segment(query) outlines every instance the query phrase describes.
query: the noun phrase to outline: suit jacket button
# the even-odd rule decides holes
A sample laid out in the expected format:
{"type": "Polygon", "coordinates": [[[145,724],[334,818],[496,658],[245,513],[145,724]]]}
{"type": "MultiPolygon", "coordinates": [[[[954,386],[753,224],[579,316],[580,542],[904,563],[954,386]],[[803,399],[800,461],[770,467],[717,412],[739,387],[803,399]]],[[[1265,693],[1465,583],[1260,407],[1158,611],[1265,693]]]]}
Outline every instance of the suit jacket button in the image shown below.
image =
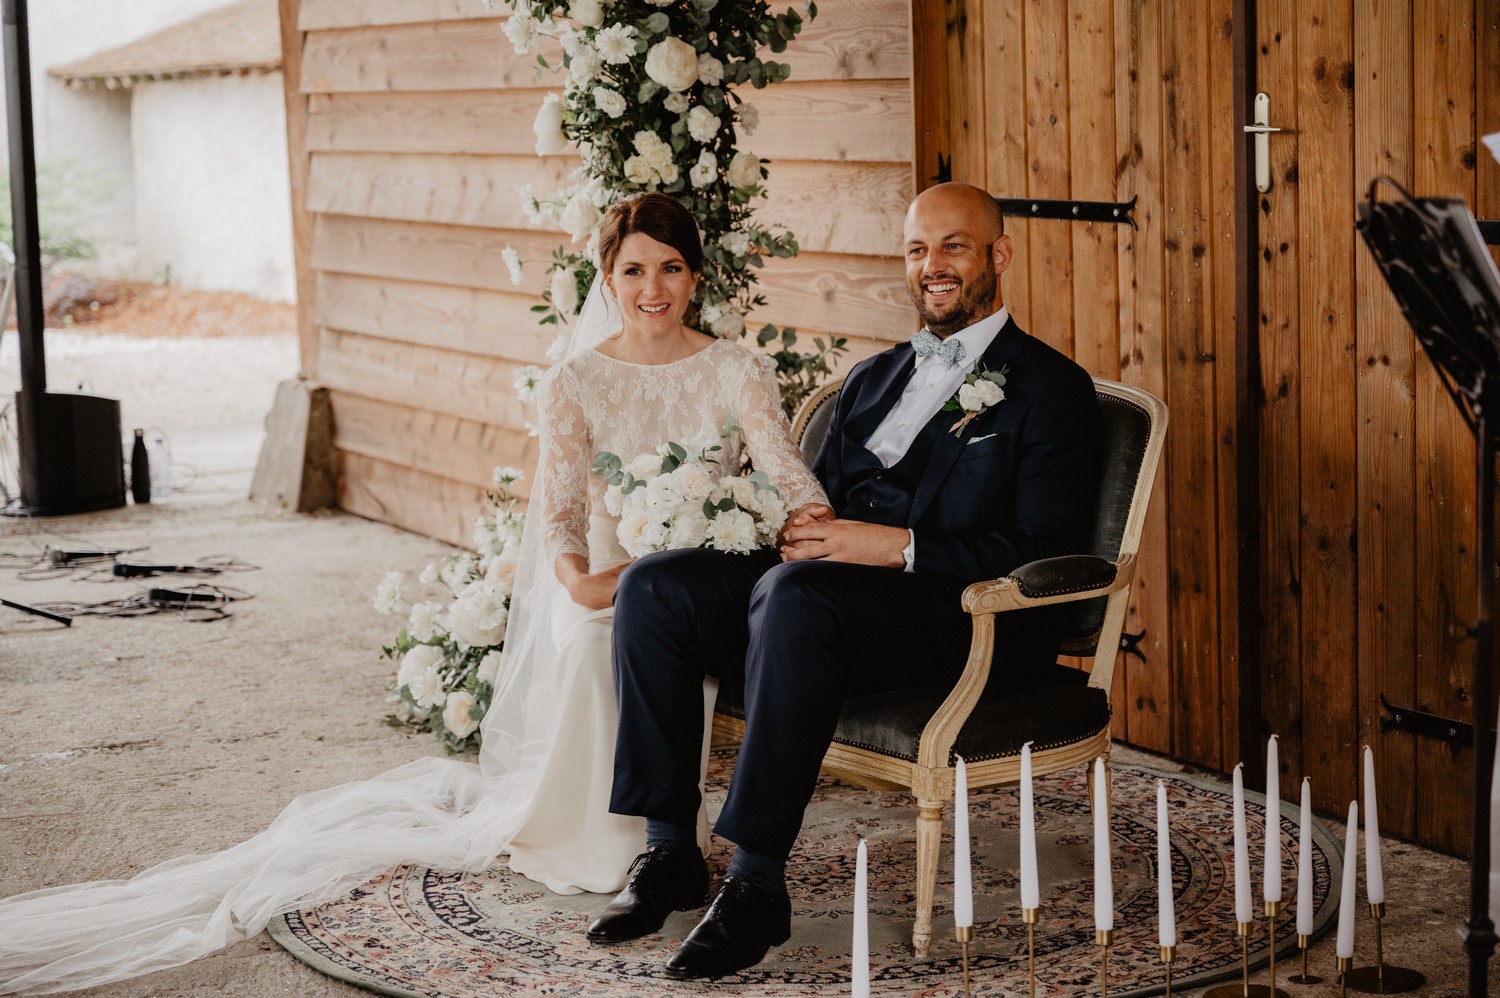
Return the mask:
{"type": "Polygon", "coordinates": [[[878,500],[871,499],[868,504],[869,508],[873,509],[878,508],[879,504],[878,500]]]}

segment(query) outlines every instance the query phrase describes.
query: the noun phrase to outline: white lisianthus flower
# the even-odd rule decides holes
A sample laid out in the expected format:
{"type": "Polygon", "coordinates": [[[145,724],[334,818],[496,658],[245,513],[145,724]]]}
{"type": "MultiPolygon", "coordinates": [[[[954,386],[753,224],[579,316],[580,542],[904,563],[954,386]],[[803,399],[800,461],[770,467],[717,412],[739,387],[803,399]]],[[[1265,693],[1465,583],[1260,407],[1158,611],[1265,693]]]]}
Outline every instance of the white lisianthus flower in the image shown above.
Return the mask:
{"type": "Polygon", "coordinates": [[[442,608],[439,603],[425,601],[412,606],[408,618],[407,631],[414,640],[421,642],[429,641],[438,636],[442,627],[442,608]]]}
{"type": "Polygon", "coordinates": [[[546,96],[534,121],[534,130],[537,140],[535,150],[537,154],[542,156],[560,153],[567,148],[567,139],[562,130],[563,116],[563,106],[559,95],[554,93],[546,96]]]}
{"type": "Polygon", "coordinates": [[[642,535],[642,541],[645,546],[644,551],[658,551],[666,549],[670,536],[670,527],[660,520],[648,521],[642,535]]]}
{"type": "Polygon", "coordinates": [[[761,170],[759,158],[752,153],[743,151],[735,154],[728,167],[726,173],[727,180],[733,187],[742,189],[754,186],[761,181],[761,170]]]}
{"type": "Polygon", "coordinates": [[[711,521],[705,517],[700,510],[685,512],[674,519],[668,535],[667,548],[672,550],[701,547],[707,539],[711,521]]]}
{"type": "Polygon", "coordinates": [[[418,707],[427,708],[442,707],[447,697],[440,675],[436,669],[430,669],[415,676],[406,684],[410,695],[418,707]]]}
{"type": "Polygon", "coordinates": [[[460,556],[445,559],[445,565],[440,574],[441,580],[450,591],[456,592],[469,583],[476,567],[476,560],[471,554],[464,554],[460,556]]]}
{"type": "Polygon", "coordinates": [[[603,25],[603,4],[598,0],[573,0],[568,9],[568,16],[577,21],[585,27],[598,28],[603,25]]]}
{"type": "Polygon", "coordinates": [[[980,379],[974,383],[961,386],[958,393],[958,400],[963,411],[976,412],[1004,400],[1004,393],[1000,386],[986,379],[980,379]]]}
{"type": "Polygon", "coordinates": [[[535,194],[533,185],[527,184],[520,189],[520,197],[522,208],[529,222],[534,225],[539,225],[543,223],[544,219],[539,209],[538,201],[535,194]]]}
{"type": "Polygon", "coordinates": [[[529,13],[517,11],[507,20],[503,29],[517,53],[524,54],[536,47],[541,34],[540,25],[529,13]]]}
{"type": "Polygon", "coordinates": [[[386,573],[378,587],[373,601],[374,609],[383,614],[389,614],[398,610],[401,599],[401,588],[404,581],[404,575],[400,572],[392,571],[386,573]]]}
{"type": "MultiPolygon", "coordinates": [[[[566,355],[570,337],[567,330],[560,330],[547,348],[546,355],[548,359],[555,362],[563,359],[566,355]]],[[[537,436],[533,425],[528,421],[526,425],[530,436],[537,436]]]]}
{"type": "Polygon", "coordinates": [[[726,309],[717,320],[710,323],[710,327],[716,335],[725,338],[733,338],[741,336],[745,329],[744,315],[733,309],[726,309]]]}
{"type": "Polygon", "coordinates": [[[586,190],[581,190],[570,198],[562,213],[560,220],[562,227],[569,232],[574,243],[581,240],[600,222],[601,214],[586,190]]]}
{"type": "Polygon", "coordinates": [[[508,593],[513,590],[517,566],[517,560],[515,555],[506,550],[498,554],[489,564],[486,570],[485,579],[503,592],[508,593]]]}
{"type": "Polygon", "coordinates": [[[418,676],[428,672],[435,672],[445,659],[441,647],[425,644],[418,644],[412,648],[403,656],[396,677],[397,688],[408,686],[418,676]]]}
{"type": "Polygon", "coordinates": [[[710,546],[716,550],[738,553],[747,553],[757,546],[755,520],[747,513],[737,508],[719,513],[709,522],[708,539],[710,546]]]}
{"type": "Polygon", "coordinates": [[[690,105],[690,100],[686,94],[682,93],[670,93],[663,99],[663,105],[666,110],[674,113],[681,114],[687,111],[690,105]]]}
{"type": "Polygon", "coordinates": [[[633,137],[632,144],[637,153],[655,170],[659,171],[664,164],[672,162],[674,155],[672,148],[656,132],[643,129],[637,131],[633,137]]]}
{"type": "Polygon", "coordinates": [[[742,103],[737,112],[740,123],[744,126],[746,134],[753,134],[758,127],[760,119],[759,109],[748,103],[742,103]]]}
{"type": "Polygon", "coordinates": [[[671,516],[683,505],[684,497],[679,481],[675,474],[659,476],[650,480],[645,487],[646,499],[649,508],[664,516],[671,516]]]}
{"type": "Polygon", "coordinates": [[[471,711],[476,702],[474,697],[466,691],[461,690],[448,694],[442,715],[444,728],[456,739],[465,739],[479,728],[479,721],[471,717],[471,711]]]}
{"type": "Polygon", "coordinates": [[[638,155],[627,158],[624,164],[624,173],[627,180],[634,184],[645,186],[651,183],[655,173],[651,166],[644,157],[638,155]]]}
{"type": "MultiPolygon", "coordinates": [[[[494,469],[492,482],[496,485],[509,485],[524,478],[524,472],[519,469],[509,466],[502,466],[494,469]]],[[[523,373],[527,371],[535,372],[535,376],[539,379],[541,371],[533,365],[523,369],[523,373]]]]}
{"type": "Polygon", "coordinates": [[[513,247],[507,246],[502,251],[502,259],[509,273],[510,279],[513,285],[521,285],[524,281],[524,270],[517,251],[513,247]]]}
{"type": "MultiPolygon", "coordinates": [[[[494,525],[481,516],[475,520],[472,538],[474,548],[481,555],[481,562],[486,564],[501,554],[505,548],[505,539],[499,534],[494,525]]],[[[489,578],[486,571],[485,577],[489,578]]]]}
{"type": "Polygon", "coordinates": [[[563,268],[554,272],[550,287],[552,303],[559,313],[565,317],[576,316],[579,303],[576,280],[571,270],[563,268]]]}
{"type": "Polygon", "coordinates": [[[749,234],[739,231],[731,231],[720,237],[719,243],[725,250],[736,257],[744,256],[749,253],[751,244],[749,234]]]}
{"type": "Polygon", "coordinates": [[[648,50],[645,66],[646,73],[654,81],[673,93],[687,90],[698,81],[699,65],[696,49],[690,44],[674,37],[667,37],[656,43],[648,50]]]}
{"type": "MultiPolygon", "coordinates": [[[[514,383],[515,390],[520,401],[529,403],[535,398],[542,375],[541,369],[535,365],[528,365],[518,370],[514,383]]],[[[496,469],[495,485],[509,484],[517,479],[502,480],[499,476],[501,470],[512,472],[516,469],[496,469]]]]}
{"type": "Polygon", "coordinates": [[[601,30],[595,37],[595,43],[600,58],[606,63],[618,65],[628,63],[635,54],[635,37],[637,33],[635,26],[617,23],[601,30]]]}
{"type": "Polygon", "coordinates": [[[695,462],[680,466],[673,473],[684,501],[690,503],[695,507],[700,506],[703,500],[707,498],[716,484],[715,480],[704,465],[695,462]]]}
{"type": "Polygon", "coordinates": [[[671,5],[676,0],[648,0],[654,5],[658,7],[666,7],[671,5]]]}
{"type": "Polygon", "coordinates": [[[570,57],[578,52],[580,47],[586,41],[583,33],[572,28],[564,28],[555,34],[565,54],[570,57]]]}
{"type": "Polygon", "coordinates": [[[702,322],[712,328],[713,324],[721,319],[725,311],[724,307],[720,302],[704,301],[700,307],[700,318],[702,322]]]}
{"type": "Polygon", "coordinates": [[[612,118],[618,118],[622,116],[627,108],[627,104],[623,96],[614,90],[603,86],[594,88],[592,95],[595,105],[600,111],[612,118]]]}
{"type": "Polygon", "coordinates": [[[479,681],[493,686],[497,677],[502,659],[502,653],[498,650],[492,650],[484,655],[479,664],[476,674],[479,681]]]}
{"type": "Polygon", "coordinates": [[[568,66],[569,76],[573,83],[581,87],[586,86],[597,80],[602,70],[603,61],[597,49],[590,45],[581,45],[569,59],[568,66]]]}
{"type": "Polygon", "coordinates": [[[692,108],[687,117],[687,126],[690,137],[700,143],[707,143],[712,141],[718,134],[721,122],[719,117],[705,106],[699,105],[692,108]]]}
{"type": "Polygon", "coordinates": [[[711,186],[717,178],[718,164],[716,156],[708,149],[702,150],[696,163],[689,172],[689,179],[694,187],[700,189],[711,186]]]}
{"type": "Polygon", "coordinates": [[[722,82],[724,75],[724,67],[722,62],[711,55],[706,53],[699,55],[697,62],[698,80],[708,86],[716,86],[722,82]]]}
{"type": "Polygon", "coordinates": [[[670,185],[676,182],[681,174],[678,166],[675,162],[668,162],[655,168],[657,174],[663,184],[670,185]]]}
{"type": "Polygon", "coordinates": [[[595,206],[602,209],[610,204],[614,199],[614,195],[604,184],[601,179],[595,178],[587,184],[585,191],[595,206]]]}
{"type": "Polygon", "coordinates": [[[650,550],[645,541],[645,534],[649,518],[643,513],[632,513],[621,517],[617,530],[617,538],[624,550],[633,557],[649,552],[650,550]]]}
{"type": "Polygon", "coordinates": [[[423,584],[431,584],[435,582],[439,579],[439,567],[437,563],[433,562],[428,564],[419,575],[419,581],[423,584]]]}

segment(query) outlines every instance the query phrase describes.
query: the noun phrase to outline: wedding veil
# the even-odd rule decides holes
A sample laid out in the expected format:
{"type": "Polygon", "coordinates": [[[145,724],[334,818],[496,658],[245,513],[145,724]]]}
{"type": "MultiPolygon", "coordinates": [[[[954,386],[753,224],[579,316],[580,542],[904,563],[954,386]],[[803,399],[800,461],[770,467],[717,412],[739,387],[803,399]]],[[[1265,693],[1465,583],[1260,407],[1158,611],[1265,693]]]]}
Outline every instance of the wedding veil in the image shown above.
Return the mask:
{"type": "MultiPolygon", "coordinates": [[[[264,832],[219,853],[172,859],[129,879],[69,885],[0,899],[0,994],[78,989],[180,965],[258,933],[277,914],[334,899],[388,868],[404,863],[478,872],[492,865],[510,844],[524,819],[547,751],[556,735],[558,713],[544,667],[551,661],[550,600],[566,597],[542,556],[540,518],[530,519],[524,532],[508,632],[492,704],[484,719],[480,764],[426,757],[372,778],[297,797],[264,832]]],[[[597,278],[571,334],[568,356],[591,348],[619,327],[618,311],[597,278]]],[[[532,485],[531,496],[541,497],[546,482],[545,459],[532,485]]]]}

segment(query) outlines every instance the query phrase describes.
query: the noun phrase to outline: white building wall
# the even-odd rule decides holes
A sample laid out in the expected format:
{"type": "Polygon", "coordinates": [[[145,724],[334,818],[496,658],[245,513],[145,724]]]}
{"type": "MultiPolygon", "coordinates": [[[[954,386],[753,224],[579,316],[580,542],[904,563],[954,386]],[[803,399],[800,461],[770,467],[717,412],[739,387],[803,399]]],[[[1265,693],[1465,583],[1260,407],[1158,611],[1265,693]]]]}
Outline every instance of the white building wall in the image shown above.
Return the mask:
{"type": "Polygon", "coordinates": [[[295,295],[285,118],[282,75],[278,74],[190,79],[136,84],[131,112],[136,200],[136,227],[141,266],[156,275],[169,265],[172,283],[187,288],[241,291],[267,299],[291,302],[295,295]]]}

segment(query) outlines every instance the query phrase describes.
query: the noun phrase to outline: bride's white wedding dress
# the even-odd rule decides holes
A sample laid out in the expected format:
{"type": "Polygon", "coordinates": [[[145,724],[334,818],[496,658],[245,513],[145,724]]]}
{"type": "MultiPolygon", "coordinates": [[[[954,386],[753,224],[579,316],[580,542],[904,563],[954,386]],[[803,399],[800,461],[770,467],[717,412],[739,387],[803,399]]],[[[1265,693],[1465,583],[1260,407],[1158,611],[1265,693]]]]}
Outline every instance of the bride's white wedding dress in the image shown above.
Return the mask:
{"type": "Polygon", "coordinates": [[[640,820],[608,814],[616,718],[609,657],[609,611],[589,611],[571,602],[550,569],[558,553],[581,553],[598,569],[625,559],[602,501],[604,482],[589,471],[594,452],[608,450],[627,460],[671,440],[686,444],[721,443],[720,460],[732,472],[745,452],[782,490],[787,509],[825,497],[792,442],[768,360],[736,344],[716,340],[691,357],[661,366],[634,365],[587,349],[554,368],[544,388],[541,457],[501,671],[484,727],[479,764],[427,757],[374,778],[299,797],[263,833],[220,853],[169,860],[129,880],[69,885],[0,900],[0,994],[78,989],[179,965],[257,933],[277,914],[330,900],[397,863],[479,872],[508,855],[512,868],[558,892],[617,890],[644,840],[640,820]],[[740,427],[720,442],[719,431],[731,420],[740,427]]]}

